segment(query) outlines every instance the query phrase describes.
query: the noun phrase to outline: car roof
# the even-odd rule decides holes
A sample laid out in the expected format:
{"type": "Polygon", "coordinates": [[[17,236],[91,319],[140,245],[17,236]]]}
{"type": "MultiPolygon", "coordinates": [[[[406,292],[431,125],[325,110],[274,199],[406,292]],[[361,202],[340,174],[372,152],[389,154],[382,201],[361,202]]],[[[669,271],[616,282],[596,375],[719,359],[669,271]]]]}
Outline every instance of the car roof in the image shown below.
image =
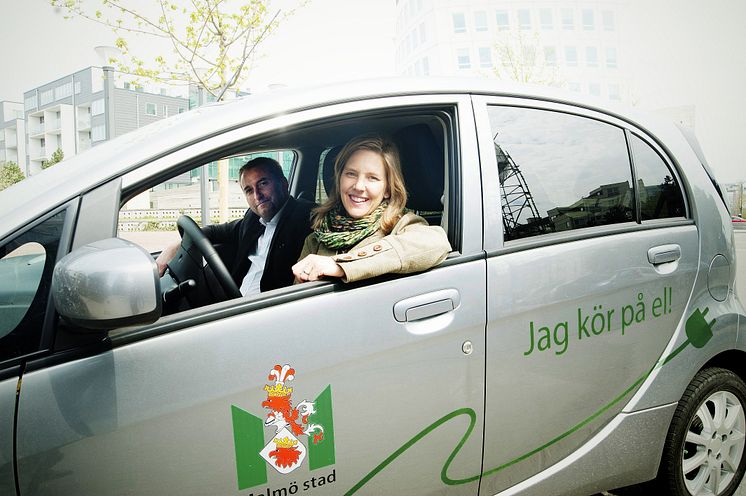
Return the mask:
{"type": "Polygon", "coordinates": [[[431,94],[481,94],[546,100],[581,106],[628,118],[635,112],[618,105],[613,105],[558,89],[483,79],[451,78],[386,78],[289,89],[281,89],[251,95],[234,100],[210,104],[153,123],[94,147],[85,152],[65,160],[0,192],[0,234],[13,232],[30,221],[79,195],[158,157],[208,137],[257,121],[279,115],[330,104],[380,97],[431,94]]]}

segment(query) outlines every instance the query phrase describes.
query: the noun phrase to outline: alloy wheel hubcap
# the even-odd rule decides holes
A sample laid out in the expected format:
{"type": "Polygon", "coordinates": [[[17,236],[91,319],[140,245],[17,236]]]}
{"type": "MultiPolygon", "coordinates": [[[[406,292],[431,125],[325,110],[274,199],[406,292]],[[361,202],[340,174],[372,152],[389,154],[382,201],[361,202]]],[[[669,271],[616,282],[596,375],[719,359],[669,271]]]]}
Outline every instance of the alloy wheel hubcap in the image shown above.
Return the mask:
{"type": "Polygon", "coordinates": [[[735,395],[727,391],[717,391],[711,395],[701,404],[688,428],[682,456],[682,469],[687,490],[694,496],[719,495],[727,488],[733,479],[742,459],[746,442],[746,417],[741,403],[735,395]]]}

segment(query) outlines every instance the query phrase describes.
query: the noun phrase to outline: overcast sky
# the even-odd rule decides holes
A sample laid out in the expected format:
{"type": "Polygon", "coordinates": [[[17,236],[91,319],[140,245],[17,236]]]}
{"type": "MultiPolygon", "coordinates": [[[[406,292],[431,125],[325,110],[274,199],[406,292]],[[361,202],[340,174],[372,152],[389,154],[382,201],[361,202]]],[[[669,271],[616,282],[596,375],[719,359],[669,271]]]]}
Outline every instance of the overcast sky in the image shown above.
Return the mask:
{"type": "MultiPolygon", "coordinates": [[[[746,181],[746,155],[739,146],[746,138],[746,55],[746,32],[742,25],[746,17],[746,0],[620,0],[618,4],[628,6],[619,20],[623,45],[624,65],[636,106],[646,110],[687,105],[695,106],[695,130],[718,179],[724,182],[746,181]]],[[[263,46],[263,57],[256,61],[249,85],[254,92],[274,83],[293,85],[339,80],[394,75],[395,0],[312,0],[278,30],[263,46]]],[[[88,66],[102,64],[93,47],[113,44],[114,35],[104,28],[76,19],[66,21],[44,0],[0,0],[3,27],[0,31],[0,62],[4,69],[0,84],[0,100],[22,101],[22,92],[88,66]]],[[[149,0],[129,0],[131,5],[146,4],[149,0]]],[[[568,0],[568,6],[578,3],[568,0]]]]}

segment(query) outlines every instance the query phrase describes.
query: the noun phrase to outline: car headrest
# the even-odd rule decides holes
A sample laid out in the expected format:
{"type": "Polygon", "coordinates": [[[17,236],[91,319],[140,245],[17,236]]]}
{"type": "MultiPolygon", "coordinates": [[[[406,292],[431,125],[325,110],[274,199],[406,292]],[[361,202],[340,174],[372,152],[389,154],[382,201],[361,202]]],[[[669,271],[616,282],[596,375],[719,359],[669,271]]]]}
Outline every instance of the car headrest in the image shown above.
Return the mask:
{"type": "Polygon", "coordinates": [[[443,148],[426,124],[415,124],[399,130],[393,137],[399,149],[402,171],[409,196],[408,207],[416,211],[443,211],[442,199],[444,192],[444,169],[445,169],[443,148]]]}

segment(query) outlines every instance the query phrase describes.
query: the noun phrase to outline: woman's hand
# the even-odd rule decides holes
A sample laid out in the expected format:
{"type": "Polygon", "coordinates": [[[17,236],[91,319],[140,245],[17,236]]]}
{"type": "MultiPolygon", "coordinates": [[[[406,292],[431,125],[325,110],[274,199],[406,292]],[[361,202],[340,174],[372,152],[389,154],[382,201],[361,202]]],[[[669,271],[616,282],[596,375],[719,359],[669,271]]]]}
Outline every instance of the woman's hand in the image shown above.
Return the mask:
{"type": "Polygon", "coordinates": [[[318,280],[325,276],[334,277],[344,277],[344,272],[340,266],[330,257],[310,254],[298,262],[292,267],[292,271],[296,279],[301,282],[312,281],[318,280]]]}

